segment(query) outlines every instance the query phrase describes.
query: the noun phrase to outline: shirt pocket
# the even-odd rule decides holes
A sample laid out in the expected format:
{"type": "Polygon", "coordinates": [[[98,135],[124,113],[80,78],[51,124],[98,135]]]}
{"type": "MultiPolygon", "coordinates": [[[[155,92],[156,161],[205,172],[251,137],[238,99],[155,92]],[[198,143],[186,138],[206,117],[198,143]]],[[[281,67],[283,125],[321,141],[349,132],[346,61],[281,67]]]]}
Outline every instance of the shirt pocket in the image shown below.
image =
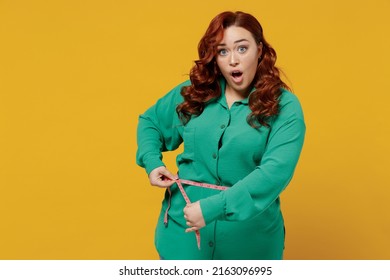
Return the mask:
{"type": "Polygon", "coordinates": [[[178,156],[178,163],[182,163],[195,160],[195,133],[196,129],[195,128],[191,128],[185,127],[183,133],[183,137],[184,149],[183,153],[178,156]]]}

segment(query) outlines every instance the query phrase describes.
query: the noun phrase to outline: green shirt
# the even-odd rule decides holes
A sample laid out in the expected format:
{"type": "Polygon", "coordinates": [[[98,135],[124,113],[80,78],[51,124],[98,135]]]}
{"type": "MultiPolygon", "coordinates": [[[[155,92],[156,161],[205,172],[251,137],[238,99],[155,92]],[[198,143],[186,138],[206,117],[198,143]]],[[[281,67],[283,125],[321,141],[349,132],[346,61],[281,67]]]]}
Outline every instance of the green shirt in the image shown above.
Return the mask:
{"type": "Polygon", "coordinates": [[[190,85],[189,81],[178,85],[140,116],[137,135],[138,140],[137,163],[149,173],[154,169],[164,165],[161,152],[175,150],[184,142],[184,150],[177,158],[179,178],[231,187],[224,191],[220,191],[190,186],[184,186],[191,202],[199,201],[207,227],[201,229],[201,251],[197,248],[194,233],[183,233],[186,227],[183,212],[185,202],[175,183],[171,188],[171,206],[169,210],[169,222],[167,226],[163,224],[162,219],[168,205],[169,195],[167,191],[164,199],[155,238],[157,250],[163,258],[183,259],[278,259],[282,257],[284,242],[284,226],[279,204],[279,196],[291,180],[303,145],[305,130],[304,118],[300,104],[296,96],[283,89],[280,98],[280,113],[269,122],[270,127],[253,128],[247,122],[247,116],[251,112],[248,106],[248,98],[234,103],[228,108],[225,96],[225,79],[220,80],[222,92],[220,97],[208,103],[200,116],[195,116],[185,126],[181,123],[176,113],[176,107],[184,100],[179,91],[185,85],[190,85]]]}

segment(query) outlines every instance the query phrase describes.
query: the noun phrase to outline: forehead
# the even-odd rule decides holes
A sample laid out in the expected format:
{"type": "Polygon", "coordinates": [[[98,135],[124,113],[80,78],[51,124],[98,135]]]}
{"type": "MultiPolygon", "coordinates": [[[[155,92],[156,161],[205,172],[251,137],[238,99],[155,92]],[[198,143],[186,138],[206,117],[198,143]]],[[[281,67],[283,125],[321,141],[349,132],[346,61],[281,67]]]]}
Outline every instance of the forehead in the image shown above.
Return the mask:
{"type": "Polygon", "coordinates": [[[251,43],[255,43],[255,40],[251,32],[244,28],[235,26],[230,26],[224,30],[224,35],[220,43],[223,44],[233,44],[237,41],[245,39],[246,40],[251,43]]]}

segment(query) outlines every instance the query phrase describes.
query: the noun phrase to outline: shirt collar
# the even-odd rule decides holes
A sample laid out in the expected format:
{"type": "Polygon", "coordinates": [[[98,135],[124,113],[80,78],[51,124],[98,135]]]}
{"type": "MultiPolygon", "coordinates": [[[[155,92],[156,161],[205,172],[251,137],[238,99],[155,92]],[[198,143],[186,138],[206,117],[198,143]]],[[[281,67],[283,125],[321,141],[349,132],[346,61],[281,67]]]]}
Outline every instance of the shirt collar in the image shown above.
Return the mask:
{"type": "MultiPolygon", "coordinates": [[[[219,81],[221,89],[221,96],[217,99],[217,103],[218,102],[225,107],[227,107],[227,105],[225,95],[226,82],[225,78],[221,77],[220,79],[219,77],[219,81]]],[[[253,86],[248,96],[242,100],[236,101],[236,103],[240,103],[246,105],[248,105],[250,95],[257,89],[254,87],[253,86]]]]}

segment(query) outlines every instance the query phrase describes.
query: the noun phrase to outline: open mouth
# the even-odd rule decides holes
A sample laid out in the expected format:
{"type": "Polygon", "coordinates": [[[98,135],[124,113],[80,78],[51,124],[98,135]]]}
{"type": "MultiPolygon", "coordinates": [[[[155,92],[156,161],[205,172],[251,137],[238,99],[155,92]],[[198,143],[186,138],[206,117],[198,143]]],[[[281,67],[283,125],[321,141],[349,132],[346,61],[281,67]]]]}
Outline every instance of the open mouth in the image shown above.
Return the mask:
{"type": "Polygon", "coordinates": [[[233,78],[238,78],[242,76],[242,72],[238,71],[233,71],[231,75],[232,75],[233,78]]]}
{"type": "Polygon", "coordinates": [[[243,80],[243,74],[242,72],[237,70],[238,71],[233,71],[231,74],[232,78],[235,83],[241,83],[243,80]]]}

